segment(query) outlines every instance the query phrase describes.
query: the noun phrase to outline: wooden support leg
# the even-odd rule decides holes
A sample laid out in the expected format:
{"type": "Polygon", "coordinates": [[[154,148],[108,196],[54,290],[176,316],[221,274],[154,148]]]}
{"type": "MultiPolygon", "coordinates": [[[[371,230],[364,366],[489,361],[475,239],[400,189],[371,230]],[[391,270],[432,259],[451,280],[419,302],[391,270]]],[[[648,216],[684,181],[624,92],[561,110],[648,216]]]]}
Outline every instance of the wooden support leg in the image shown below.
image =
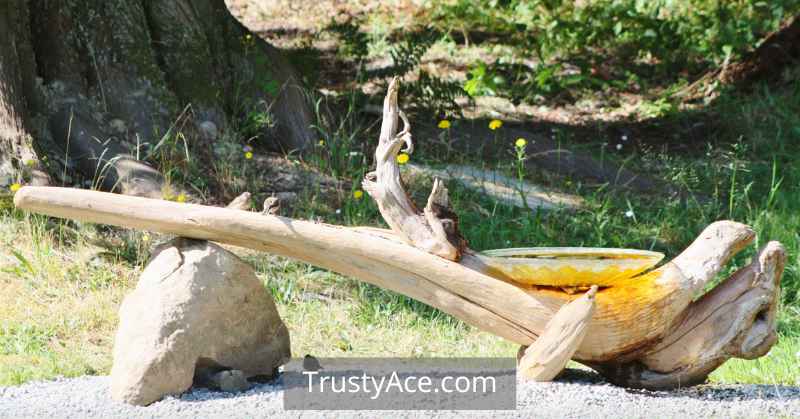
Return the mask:
{"type": "Polygon", "coordinates": [[[563,370],[580,345],[588,329],[588,325],[596,306],[595,296],[598,289],[596,285],[584,294],[584,295],[559,309],[559,310],[548,323],[542,335],[526,349],[523,345],[518,355],[518,371],[524,378],[536,381],[551,381],[563,370]]]}

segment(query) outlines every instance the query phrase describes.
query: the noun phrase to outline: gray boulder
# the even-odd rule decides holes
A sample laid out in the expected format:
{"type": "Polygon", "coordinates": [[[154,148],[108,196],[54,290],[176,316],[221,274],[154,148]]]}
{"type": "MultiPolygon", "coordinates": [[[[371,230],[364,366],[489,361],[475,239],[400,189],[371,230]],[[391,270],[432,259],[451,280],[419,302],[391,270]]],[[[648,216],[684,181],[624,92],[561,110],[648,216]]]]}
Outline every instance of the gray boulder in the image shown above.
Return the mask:
{"type": "Polygon", "coordinates": [[[250,266],[228,251],[213,243],[182,238],[178,238],[158,248],[142,274],[135,290],[125,298],[120,309],[120,323],[115,340],[111,376],[111,392],[114,399],[136,405],[147,405],[171,394],[179,394],[191,388],[196,369],[240,370],[244,378],[271,375],[290,358],[290,344],[288,330],[280,318],[273,300],[250,266]]]}

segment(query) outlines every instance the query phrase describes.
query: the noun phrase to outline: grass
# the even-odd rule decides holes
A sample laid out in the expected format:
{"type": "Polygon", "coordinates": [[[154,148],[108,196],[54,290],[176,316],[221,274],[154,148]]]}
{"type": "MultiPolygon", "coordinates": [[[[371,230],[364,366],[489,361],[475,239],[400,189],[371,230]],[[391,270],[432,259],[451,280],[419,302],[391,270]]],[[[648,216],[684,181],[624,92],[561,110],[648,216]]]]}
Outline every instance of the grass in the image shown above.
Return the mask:
{"type": "Polygon", "coordinates": [[[72,376],[107,371],[110,366],[109,352],[116,323],[116,310],[125,292],[135,281],[137,268],[119,260],[102,261],[93,259],[92,248],[81,233],[73,230],[65,223],[54,223],[43,217],[27,216],[16,218],[5,212],[0,219],[0,242],[4,250],[0,256],[0,299],[4,302],[0,307],[0,385],[18,384],[29,380],[51,378],[58,375],[72,376]]]}
{"type": "Polygon", "coordinates": [[[743,383],[777,385],[800,385],[800,337],[783,335],[778,342],[765,357],[754,360],[731,359],[711,374],[710,381],[717,383],[743,383]]]}

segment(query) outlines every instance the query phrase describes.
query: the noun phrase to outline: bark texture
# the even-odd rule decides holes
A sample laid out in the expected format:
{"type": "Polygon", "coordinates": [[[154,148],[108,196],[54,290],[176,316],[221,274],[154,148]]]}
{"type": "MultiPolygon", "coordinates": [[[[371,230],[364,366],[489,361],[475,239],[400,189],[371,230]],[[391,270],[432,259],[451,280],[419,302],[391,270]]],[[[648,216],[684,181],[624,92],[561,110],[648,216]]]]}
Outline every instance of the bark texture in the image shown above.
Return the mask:
{"type": "Polygon", "coordinates": [[[308,145],[310,117],[305,98],[291,68],[278,51],[249,32],[228,11],[223,0],[90,0],[12,0],[0,3],[0,168],[7,184],[11,178],[30,181],[30,172],[40,167],[38,156],[47,161],[51,173],[62,177],[74,170],[103,189],[145,196],[160,195],[162,178],[158,171],[140,161],[161,141],[181,129],[195,148],[206,149],[229,128],[261,138],[255,145],[270,150],[302,150],[308,145]]]}
{"type": "Polygon", "coordinates": [[[29,19],[23,0],[10,0],[0,3],[0,186],[22,181],[23,177],[29,178],[32,184],[43,185],[48,183],[47,175],[41,169],[41,165],[37,158],[29,131],[32,122],[25,111],[37,102],[35,83],[35,63],[32,45],[27,23],[29,19]]]}
{"type": "Polygon", "coordinates": [[[685,100],[695,100],[712,96],[717,83],[734,86],[738,88],[746,88],[758,81],[764,81],[773,82],[780,79],[785,69],[800,62],[800,16],[795,16],[776,31],[768,35],[756,49],[738,60],[730,63],[726,62],[720,67],[711,71],[684,89],[678,92],[676,96],[685,100]]]}

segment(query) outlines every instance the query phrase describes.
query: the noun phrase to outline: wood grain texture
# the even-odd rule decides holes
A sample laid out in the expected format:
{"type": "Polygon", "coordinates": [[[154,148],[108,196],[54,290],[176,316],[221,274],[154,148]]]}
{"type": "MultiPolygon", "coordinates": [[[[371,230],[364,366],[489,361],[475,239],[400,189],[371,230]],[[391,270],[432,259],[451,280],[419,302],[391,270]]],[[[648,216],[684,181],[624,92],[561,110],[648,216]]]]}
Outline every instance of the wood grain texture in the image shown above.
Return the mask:
{"type": "Polygon", "coordinates": [[[777,342],[776,317],[780,296],[780,280],[786,260],[785,248],[777,242],[769,242],[749,265],[739,270],[721,284],[690,305],[666,336],[635,359],[624,360],[620,359],[602,363],[588,363],[614,383],[630,387],[642,387],[654,389],[665,389],[702,383],[712,371],[732,357],[754,359],[767,354],[770,348],[777,342]]]}
{"type": "MultiPolygon", "coordinates": [[[[544,330],[551,317],[565,304],[579,297],[549,288],[519,285],[486,275],[479,259],[467,252],[458,264],[405,244],[390,231],[371,228],[348,228],[250,212],[93,191],[51,187],[23,187],[14,197],[18,208],[53,216],[159,232],[226,243],[290,257],[325,268],[404,294],[442,310],[470,324],[522,345],[530,345],[544,330]]],[[[599,362],[633,358],[658,342],[691,302],[691,287],[674,263],[669,263],[628,284],[602,289],[596,295],[597,310],[589,325],[589,329],[575,356],[577,360],[599,362]]],[[[717,255],[713,241],[702,240],[710,255],[717,255]]]]}
{"type": "Polygon", "coordinates": [[[421,213],[408,195],[402,183],[400,176],[397,158],[402,146],[406,146],[404,152],[408,154],[414,153],[409,121],[399,108],[398,101],[399,80],[396,76],[390,83],[384,102],[383,117],[379,141],[375,154],[376,162],[376,169],[368,173],[362,182],[362,186],[376,202],[382,216],[392,230],[408,243],[426,252],[454,261],[458,260],[462,255],[463,240],[457,236],[450,240],[447,231],[456,236],[455,220],[445,220],[440,217],[443,208],[447,208],[447,190],[437,178],[426,206],[421,213]],[[398,133],[399,119],[403,120],[403,130],[398,133]]]}

